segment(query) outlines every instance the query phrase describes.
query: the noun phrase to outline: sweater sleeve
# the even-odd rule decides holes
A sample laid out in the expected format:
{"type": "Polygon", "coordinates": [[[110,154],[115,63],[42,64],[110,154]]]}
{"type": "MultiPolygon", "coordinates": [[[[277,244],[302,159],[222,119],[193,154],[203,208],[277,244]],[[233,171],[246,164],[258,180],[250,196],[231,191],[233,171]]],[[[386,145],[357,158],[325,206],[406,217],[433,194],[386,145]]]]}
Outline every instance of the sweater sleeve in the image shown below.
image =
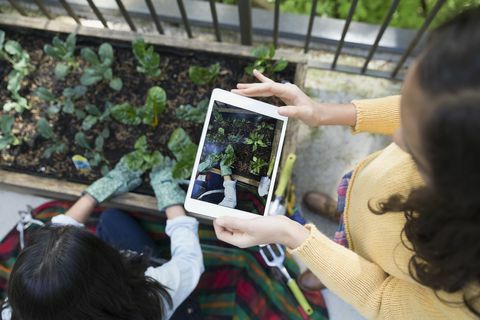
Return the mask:
{"type": "MultiPolygon", "coordinates": [[[[306,241],[299,247],[289,251],[301,260],[321,281],[324,285],[354,307],[364,316],[369,319],[410,319],[422,314],[422,319],[470,319],[474,316],[466,313],[464,308],[453,307],[444,303],[437,298],[433,290],[419,284],[402,280],[387,274],[377,265],[365,259],[354,252],[334,242],[321,233],[312,225],[305,226],[310,230],[310,234],[306,241]]],[[[462,300],[457,297],[456,301],[462,300]]]]}
{"type": "Polygon", "coordinates": [[[391,96],[383,98],[372,99],[354,100],[351,102],[356,106],[357,117],[356,124],[353,130],[354,133],[367,132],[389,135],[393,134],[400,125],[400,95],[396,96],[391,96]]]}

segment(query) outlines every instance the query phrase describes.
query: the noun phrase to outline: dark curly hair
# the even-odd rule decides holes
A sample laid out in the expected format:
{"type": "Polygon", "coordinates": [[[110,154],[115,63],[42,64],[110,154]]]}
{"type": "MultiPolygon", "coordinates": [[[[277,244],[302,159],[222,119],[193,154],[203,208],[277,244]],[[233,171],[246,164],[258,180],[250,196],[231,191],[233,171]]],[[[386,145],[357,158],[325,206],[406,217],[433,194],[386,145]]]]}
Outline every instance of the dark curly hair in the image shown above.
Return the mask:
{"type": "Polygon", "coordinates": [[[37,230],[30,238],[28,244],[19,256],[12,270],[7,289],[8,304],[12,310],[12,319],[31,320],[35,319],[52,320],[75,320],[80,319],[111,320],[115,319],[136,320],[145,320],[162,319],[167,307],[172,305],[171,297],[163,286],[152,278],[145,276],[145,271],[148,263],[146,255],[132,255],[127,257],[88,231],[72,226],[57,226],[51,225],[37,230]]]}
{"type": "Polygon", "coordinates": [[[474,314],[480,316],[479,302],[480,296],[469,289],[470,284],[477,287],[480,283],[480,87],[480,8],[473,8],[462,13],[432,32],[416,66],[415,76],[423,93],[432,100],[433,108],[431,113],[422,124],[421,137],[422,154],[429,163],[427,185],[414,190],[405,198],[397,194],[379,203],[377,208],[369,207],[374,213],[403,212],[407,218],[403,231],[414,253],[409,263],[409,274],[418,282],[437,291],[442,290],[452,293],[462,290],[464,303],[474,314]]]}

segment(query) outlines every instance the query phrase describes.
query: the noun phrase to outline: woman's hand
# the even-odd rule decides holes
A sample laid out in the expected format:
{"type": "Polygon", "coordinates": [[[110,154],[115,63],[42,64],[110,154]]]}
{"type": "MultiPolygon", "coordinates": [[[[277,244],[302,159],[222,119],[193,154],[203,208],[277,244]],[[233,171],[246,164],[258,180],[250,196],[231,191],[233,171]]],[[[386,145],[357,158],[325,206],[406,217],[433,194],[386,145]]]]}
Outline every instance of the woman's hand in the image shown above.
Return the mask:
{"type": "Polygon", "coordinates": [[[279,114],[283,116],[295,118],[300,120],[310,126],[315,127],[322,125],[347,125],[351,126],[355,125],[356,119],[356,112],[354,104],[328,104],[318,103],[309,97],[299,88],[296,85],[288,83],[284,84],[275,82],[262,74],[258,70],[254,70],[253,74],[261,83],[241,83],[237,84],[237,89],[233,89],[232,92],[238,94],[250,97],[266,97],[275,96],[281,99],[287,105],[279,108],[279,114]]]}
{"type": "Polygon", "coordinates": [[[218,218],[214,221],[214,227],[218,239],[236,246],[243,248],[264,244],[277,243],[281,244],[293,249],[301,245],[308,237],[309,231],[301,225],[294,221],[284,216],[266,216],[250,219],[243,219],[225,216],[218,218]]]}

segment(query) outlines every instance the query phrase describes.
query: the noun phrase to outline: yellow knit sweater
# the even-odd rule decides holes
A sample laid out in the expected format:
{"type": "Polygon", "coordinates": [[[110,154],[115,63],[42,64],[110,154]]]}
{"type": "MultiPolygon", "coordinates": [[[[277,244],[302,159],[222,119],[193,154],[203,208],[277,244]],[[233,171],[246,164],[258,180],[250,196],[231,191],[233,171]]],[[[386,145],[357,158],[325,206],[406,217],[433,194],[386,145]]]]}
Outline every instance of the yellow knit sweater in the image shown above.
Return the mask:
{"type": "MultiPolygon", "coordinates": [[[[392,144],[386,148],[367,157],[354,170],[347,193],[344,215],[345,214],[346,232],[351,251],[337,244],[322,234],[312,225],[307,225],[311,234],[300,247],[290,251],[304,262],[309,269],[331,290],[354,307],[365,317],[379,319],[466,319],[475,318],[462,303],[457,305],[447,304],[438,299],[433,290],[418,283],[408,274],[408,263],[412,253],[401,242],[401,231],[406,221],[402,213],[389,213],[382,215],[375,215],[368,208],[369,200],[373,206],[377,200],[384,199],[395,193],[407,195],[411,188],[422,184],[422,180],[411,157],[396,145],[392,144]]],[[[400,126],[400,96],[377,99],[353,101],[357,109],[357,122],[353,132],[368,132],[386,134],[391,134],[400,126]]],[[[449,301],[462,302],[462,293],[450,294],[441,291],[440,297],[449,301]]]]}

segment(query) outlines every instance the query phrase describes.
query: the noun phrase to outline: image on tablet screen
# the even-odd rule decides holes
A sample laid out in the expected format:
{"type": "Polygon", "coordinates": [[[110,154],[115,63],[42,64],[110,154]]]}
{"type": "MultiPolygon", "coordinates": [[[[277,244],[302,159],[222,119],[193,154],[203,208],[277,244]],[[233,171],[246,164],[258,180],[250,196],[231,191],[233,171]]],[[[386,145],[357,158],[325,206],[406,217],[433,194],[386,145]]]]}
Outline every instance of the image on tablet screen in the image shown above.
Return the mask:
{"type": "Polygon", "coordinates": [[[195,173],[195,181],[191,198],[260,215],[264,214],[273,168],[284,121],[243,109],[218,101],[214,101],[211,115],[198,169],[195,173]]]}

